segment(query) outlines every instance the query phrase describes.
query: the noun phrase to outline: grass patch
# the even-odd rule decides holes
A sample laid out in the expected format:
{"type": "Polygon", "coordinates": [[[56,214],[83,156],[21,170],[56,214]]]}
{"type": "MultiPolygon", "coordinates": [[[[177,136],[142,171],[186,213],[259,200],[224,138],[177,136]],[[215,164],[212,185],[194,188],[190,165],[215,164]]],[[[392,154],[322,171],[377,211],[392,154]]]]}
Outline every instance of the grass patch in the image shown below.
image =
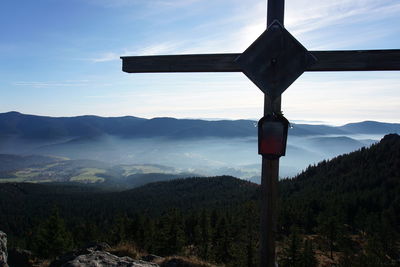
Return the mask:
{"type": "Polygon", "coordinates": [[[22,182],[26,181],[26,178],[18,177],[16,178],[2,178],[0,179],[0,183],[7,183],[22,182]]]}
{"type": "Polygon", "coordinates": [[[201,260],[195,257],[191,257],[173,256],[169,256],[153,262],[163,267],[164,266],[177,266],[198,267],[211,267],[224,266],[222,265],[217,265],[208,263],[201,260]]]}
{"type": "Polygon", "coordinates": [[[122,257],[127,256],[133,259],[139,260],[138,259],[147,254],[143,252],[134,244],[126,242],[124,242],[114,246],[107,250],[109,252],[119,257],[122,257]]]}
{"type": "Polygon", "coordinates": [[[39,171],[34,169],[28,168],[29,169],[19,170],[21,171],[17,171],[13,174],[15,175],[19,178],[26,178],[24,179],[36,177],[39,173],[39,171]]]}
{"type": "Polygon", "coordinates": [[[72,182],[80,182],[91,183],[104,182],[105,179],[101,177],[98,177],[97,174],[102,174],[106,172],[105,170],[94,168],[84,168],[80,174],[76,176],[71,177],[70,180],[72,182]]]}
{"type": "Polygon", "coordinates": [[[157,173],[163,173],[167,172],[163,169],[156,166],[146,165],[124,165],[122,167],[124,171],[123,176],[127,176],[140,173],[140,174],[157,173]]]}
{"type": "Polygon", "coordinates": [[[59,162],[55,163],[49,164],[45,166],[42,168],[40,169],[44,170],[47,170],[54,167],[58,166],[61,164],[59,162]]]}
{"type": "Polygon", "coordinates": [[[54,180],[47,179],[45,180],[41,180],[27,181],[26,182],[38,184],[36,183],[47,183],[54,182],[54,180]]]}

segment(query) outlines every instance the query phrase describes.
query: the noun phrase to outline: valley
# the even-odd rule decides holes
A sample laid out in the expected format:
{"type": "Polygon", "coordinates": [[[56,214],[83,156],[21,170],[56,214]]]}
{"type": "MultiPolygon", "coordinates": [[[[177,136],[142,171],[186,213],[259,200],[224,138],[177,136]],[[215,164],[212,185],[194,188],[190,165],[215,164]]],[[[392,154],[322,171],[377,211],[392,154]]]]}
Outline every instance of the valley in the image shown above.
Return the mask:
{"type": "MultiPolygon", "coordinates": [[[[256,122],[251,120],[223,121],[212,121],[164,118],[146,119],[131,117],[106,118],[93,116],[85,116],[65,118],[43,117],[23,114],[14,112],[0,114],[0,153],[11,155],[36,156],[36,155],[58,159],[57,166],[44,165],[33,168],[16,168],[13,173],[1,173],[1,181],[29,181],[33,182],[70,181],[89,183],[99,183],[145,173],[154,173],[166,175],[197,176],[230,175],[259,183],[261,158],[257,153],[257,139],[256,122]],[[119,168],[131,168],[133,173],[122,172],[119,168]],[[149,171],[134,166],[154,166],[149,171]],[[89,165],[79,166],[79,161],[89,165]],[[62,164],[61,159],[70,160],[62,164]]],[[[282,158],[280,177],[292,177],[312,164],[368,146],[380,140],[387,133],[400,133],[400,124],[367,121],[338,126],[303,124],[292,124],[289,130],[287,156],[282,158]]]]}

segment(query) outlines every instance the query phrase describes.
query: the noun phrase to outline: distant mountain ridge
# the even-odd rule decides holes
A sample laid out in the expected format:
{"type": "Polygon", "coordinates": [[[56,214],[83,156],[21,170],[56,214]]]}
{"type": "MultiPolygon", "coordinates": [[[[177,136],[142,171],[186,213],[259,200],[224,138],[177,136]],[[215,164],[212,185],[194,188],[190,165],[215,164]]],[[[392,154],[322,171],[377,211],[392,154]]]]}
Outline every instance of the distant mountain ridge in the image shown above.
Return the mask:
{"type": "MultiPolygon", "coordinates": [[[[256,137],[257,132],[255,125],[256,122],[251,120],[228,120],[210,121],[194,119],[179,119],[163,117],[159,118],[147,119],[130,116],[118,117],[81,116],[75,117],[52,117],[28,115],[17,112],[9,112],[5,113],[0,113],[0,136],[16,136],[26,139],[39,139],[48,140],[66,138],[90,138],[105,135],[110,135],[128,138],[143,138],[162,137],[180,139],[206,137],[226,137],[230,138],[241,137],[256,137]]],[[[298,136],[323,135],[368,134],[400,133],[400,124],[396,123],[387,123],[368,121],[364,122],[347,124],[339,127],[321,125],[293,124],[289,135],[298,136]]]]}
{"type": "Polygon", "coordinates": [[[385,123],[373,121],[362,121],[364,122],[354,123],[350,123],[340,127],[342,130],[350,132],[354,132],[362,134],[378,134],[391,132],[394,133],[399,132],[399,126],[400,124],[396,123],[385,123]]]}
{"type": "Polygon", "coordinates": [[[27,115],[16,112],[0,113],[0,134],[7,135],[17,135],[24,138],[31,139],[54,139],[66,137],[91,137],[100,136],[105,134],[126,137],[164,137],[187,138],[200,136],[239,137],[254,135],[255,130],[253,121],[248,120],[228,121],[230,120],[216,121],[212,121],[185,119],[163,118],[144,119],[130,116],[120,117],[107,117],[89,116],[67,117],[50,117],[27,115]]]}

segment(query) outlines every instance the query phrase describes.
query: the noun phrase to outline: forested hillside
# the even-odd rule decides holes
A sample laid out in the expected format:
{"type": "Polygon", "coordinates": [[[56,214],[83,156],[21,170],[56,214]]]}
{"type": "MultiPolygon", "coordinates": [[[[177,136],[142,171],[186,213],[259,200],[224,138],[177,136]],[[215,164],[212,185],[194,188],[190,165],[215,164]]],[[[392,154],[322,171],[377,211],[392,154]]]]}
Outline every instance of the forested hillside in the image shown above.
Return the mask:
{"type": "Polygon", "coordinates": [[[318,234],[326,239],[328,245],[324,248],[331,254],[336,251],[342,266],[399,266],[400,246],[400,135],[392,134],[384,137],[379,143],[352,153],[337,157],[330,161],[323,161],[315,166],[311,166],[302,173],[292,179],[280,181],[281,213],[279,224],[282,236],[288,235],[294,227],[303,234],[318,234]]]}
{"type": "MultiPolygon", "coordinates": [[[[208,178],[191,178],[150,184],[124,192],[109,192],[90,187],[56,184],[0,184],[0,229],[9,234],[11,246],[18,246],[32,250],[42,257],[49,258],[54,257],[64,251],[91,241],[104,241],[114,244],[125,242],[135,244],[142,249],[162,256],[175,254],[196,256],[213,263],[231,266],[257,266],[259,216],[258,212],[259,186],[230,176],[208,178]],[[63,242],[53,243],[56,236],[63,242]]],[[[364,149],[311,166],[298,176],[280,182],[280,212],[278,226],[278,253],[280,266],[384,266],[399,266],[400,202],[400,135],[386,135],[381,142],[364,149]]]]}
{"type": "Polygon", "coordinates": [[[314,216],[307,216],[307,214],[317,214],[324,217],[328,216],[342,219],[347,224],[364,231],[376,224],[382,223],[389,224],[399,230],[400,215],[398,211],[400,207],[400,136],[394,134],[385,136],[380,143],[346,155],[340,156],[330,161],[323,161],[315,166],[311,166],[305,171],[294,178],[281,181],[281,195],[283,207],[290,207],[287,211],[288,222],[282,224],[294,223],[310,231],[316,226],[318,218],[314,216]]]}

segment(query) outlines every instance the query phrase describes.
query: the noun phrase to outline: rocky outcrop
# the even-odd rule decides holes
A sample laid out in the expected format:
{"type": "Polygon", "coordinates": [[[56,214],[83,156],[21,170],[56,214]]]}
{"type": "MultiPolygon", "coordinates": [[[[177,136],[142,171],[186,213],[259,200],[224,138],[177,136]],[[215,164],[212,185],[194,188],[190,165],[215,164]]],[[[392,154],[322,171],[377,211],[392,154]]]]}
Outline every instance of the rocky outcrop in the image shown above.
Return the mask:
{"type": "Polygon", "coordinates": [[[78,250],[72,251],[65,254],[56,258],[50,265],[49,267],[57,267],[61,266],[66,263],[73,260],[81,255],[86,255],[91,253],[95,251],[104,251],[110,248],[109,244],[103,243],[92,243],[78,250]]]}
{"type": "Polygon", "coordinates": [[[64,267],[98,267],[102,266],[107,267],[156,267],[160,265],[152,263],[142,261],[138,260],[134,260],[128,257],[119,257],[104,251],[95,251],[89,254],[79,256],[73,260],[66,263],[61,266],[64,267]]]}
{"type": "Polygon", "coordinates": [[[160,266],[156,264],[138,260],[135,260],[129,257],[119,257],[108,252],[104,250],[111,248],[105,243],[98,243],[94,244],[91,244],[82,249],[71,252],[64,255],[60,257],[51,263],[49,267],[103,267],[155,267],[160,266]]]}
{"type": "Polygon", "coordinates": [[[0,231],[0,267],[8,267],[7,262],[7,236],[4,232],[0,231]]]}

